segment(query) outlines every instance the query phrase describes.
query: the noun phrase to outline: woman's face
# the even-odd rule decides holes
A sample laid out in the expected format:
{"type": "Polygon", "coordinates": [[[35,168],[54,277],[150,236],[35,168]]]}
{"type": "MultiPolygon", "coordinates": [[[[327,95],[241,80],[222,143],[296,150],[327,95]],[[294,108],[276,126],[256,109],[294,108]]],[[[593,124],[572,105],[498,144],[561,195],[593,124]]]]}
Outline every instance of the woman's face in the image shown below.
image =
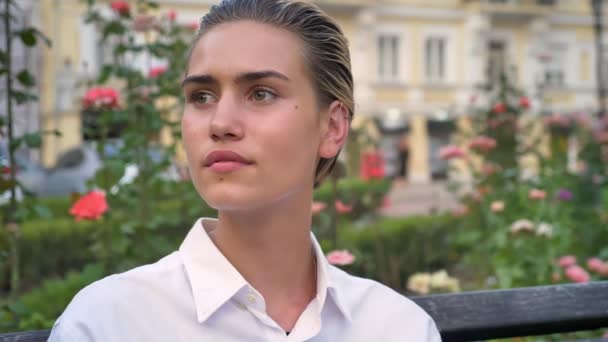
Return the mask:
{"type": "Polygon", "coordinates": [[[270,205],[312,188],[314,171],[318,157],[332,153],[322,142],[325,131],[312,83],[306,69],[301,42],[293,33],[270,25],[248,21],[238,21],[218,25],[205,34],[195,46],[190,59],[183,88],[186,101],[182,124],[182,134],[193,182],[198,192],[208,204],[219,210],[249,210],[270,205]]]}

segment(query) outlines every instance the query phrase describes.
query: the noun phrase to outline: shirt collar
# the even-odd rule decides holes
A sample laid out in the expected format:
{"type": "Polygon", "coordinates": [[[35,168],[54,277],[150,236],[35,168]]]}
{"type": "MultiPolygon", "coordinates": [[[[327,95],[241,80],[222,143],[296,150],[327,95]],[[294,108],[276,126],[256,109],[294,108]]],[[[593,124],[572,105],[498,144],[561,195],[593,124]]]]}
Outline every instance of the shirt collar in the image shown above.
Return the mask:
{"type": "Polygon", "coordinates": [[[213,313],[233,297],[237,292],[248,284],[242,276],[217,248],[208,235],[207,230],[213,230],[216,221],[212,219],[200,218],[194,225],[179,248],[189,282],[191,286],[199,323],[206,321],[213,313]]]}
{"type": "MultiPolygon", "coordinates": [[[[217,220],[209,218],[200,218],[194,225],[179,248],[180,254],[184,264],[185,270],[191,286],[197,314],[197,318],[200,323],[204,322],[223,305],[236,295],[240,290],[250,285],[225,257],[208,236],[208,231],[214,230],[217,220]]],[[[335,280],[331,275],[330,266],[320,246],[313,233],[311,231],[311,239],[316,258],[317,268],[317,297],[321,311],[324,306],[326,298],[329,295],[339,310],[350,323],[352,319],[335,280]]]]}
{"type": "Polygon", "coordinates": [[[313,233],[310,233],[317,264],[317,297],[320,302],[320,306],[323,307],[328,293],[339,310],[349,322],[352,322],[352,317],[347,307],[336,280],[331,274],[331,267],[324,254],[319,243],[313,233]]]}

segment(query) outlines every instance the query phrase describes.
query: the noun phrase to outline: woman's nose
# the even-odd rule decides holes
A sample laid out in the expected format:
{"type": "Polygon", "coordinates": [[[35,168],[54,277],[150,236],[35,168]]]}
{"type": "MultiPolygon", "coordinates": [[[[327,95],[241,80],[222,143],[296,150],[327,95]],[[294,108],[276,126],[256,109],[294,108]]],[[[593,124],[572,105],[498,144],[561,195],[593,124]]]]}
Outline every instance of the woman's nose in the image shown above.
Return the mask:
{"type": "Polygon", "coordinates": [[[214,141],[229,140],[238,140],[242,138],[244,133],[242,121],[242,114],[237,101],[229,96],[224,95],[219,101],[210,121],[210,136],[214,141]]]}

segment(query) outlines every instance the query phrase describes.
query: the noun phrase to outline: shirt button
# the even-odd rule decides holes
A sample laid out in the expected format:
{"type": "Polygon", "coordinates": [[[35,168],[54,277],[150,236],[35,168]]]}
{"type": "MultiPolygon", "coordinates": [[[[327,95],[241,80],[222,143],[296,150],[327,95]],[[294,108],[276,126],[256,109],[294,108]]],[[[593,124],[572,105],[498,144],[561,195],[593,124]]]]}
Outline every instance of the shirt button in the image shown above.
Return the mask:
{"type": "Polygon", "coordinates": [[[252,304],[255,304],[256,302],[256,297],[253,293],[249,293],[247,296],[247,300],[252,304]]]}

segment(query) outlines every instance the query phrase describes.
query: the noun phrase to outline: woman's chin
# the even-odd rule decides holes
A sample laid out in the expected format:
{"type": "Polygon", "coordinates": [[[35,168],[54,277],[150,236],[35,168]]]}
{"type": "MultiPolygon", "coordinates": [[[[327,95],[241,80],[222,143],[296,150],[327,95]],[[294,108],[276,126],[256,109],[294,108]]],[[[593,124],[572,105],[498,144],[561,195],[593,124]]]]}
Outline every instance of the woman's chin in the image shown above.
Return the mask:
{"type": "Polygon", "coordinates": [[[236,189],[227,189],[227,187],[214,187],[212,188],[206,188],[205,191],[201,192],[201,196],[210,207],[216,210],[221,211],[249,210],[254,209],[260,205],[261,201],[258,194],[254,194],[249,191],[236,191],[236,189]]]}

